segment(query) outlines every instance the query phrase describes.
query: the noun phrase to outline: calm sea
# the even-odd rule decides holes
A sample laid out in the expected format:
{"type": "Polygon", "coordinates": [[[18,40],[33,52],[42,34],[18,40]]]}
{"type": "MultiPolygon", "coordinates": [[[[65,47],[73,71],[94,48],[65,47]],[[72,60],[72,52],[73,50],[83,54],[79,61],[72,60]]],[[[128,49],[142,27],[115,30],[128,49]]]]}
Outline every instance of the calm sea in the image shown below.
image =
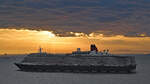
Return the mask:
{"type": "Polygon", "coordinates": [[[150,84],[150,56],[136,56],[136,60],[138,65],[137,66],[137,72],[134,74],[121,74],[103,73],[66,73],[46,73],[32,72],[28,72],[16,71],[19,69],[12,63],[20,61],[22,58],[23,60],[23,56],[12,56],[10,57],[0,57],[0,84],[150,84]]]}

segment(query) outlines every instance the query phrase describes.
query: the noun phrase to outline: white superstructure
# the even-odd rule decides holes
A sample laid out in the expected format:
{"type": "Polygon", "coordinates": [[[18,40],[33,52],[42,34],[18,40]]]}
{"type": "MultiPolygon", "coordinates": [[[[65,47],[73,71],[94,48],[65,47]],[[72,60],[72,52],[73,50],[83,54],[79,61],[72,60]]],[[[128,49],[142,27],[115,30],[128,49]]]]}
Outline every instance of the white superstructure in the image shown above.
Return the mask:
{"type": "Polygon", "coordinates": [[[110,54],[108,49],[106,50],[101,51],[99,52],[96,46],[94,45],[96,44],[92,44],[91,46],[91,50],[89,51],[81,51],[81,49],[79,48],[77,48],[77,51],[72,52],[72,56],[80,56],[78,55],[83,56],[89,56],[87,55],[94,56],[111,56],[111,54],[110,54]]]}

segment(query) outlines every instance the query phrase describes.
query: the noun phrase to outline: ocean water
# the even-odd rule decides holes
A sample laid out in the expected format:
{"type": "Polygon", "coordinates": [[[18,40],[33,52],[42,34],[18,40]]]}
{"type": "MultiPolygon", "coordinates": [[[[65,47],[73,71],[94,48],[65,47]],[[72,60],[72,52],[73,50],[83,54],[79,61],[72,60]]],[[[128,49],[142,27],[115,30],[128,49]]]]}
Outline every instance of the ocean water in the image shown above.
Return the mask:
{"type": "Polygon", "coordinates": [[[18,71],[18,68],[12,63],[17,62],[23,59],[23,56],[11,56],[9,57],[0,57],[0,84],[150,84],[150,56],[136,56],[137,68],[136,73],[132,74],[122,74],[104,73],[60,73],[54,72],[56,73],[50,72],[41,72],[43,73],[37,72],[28,72],[18,71]]]}

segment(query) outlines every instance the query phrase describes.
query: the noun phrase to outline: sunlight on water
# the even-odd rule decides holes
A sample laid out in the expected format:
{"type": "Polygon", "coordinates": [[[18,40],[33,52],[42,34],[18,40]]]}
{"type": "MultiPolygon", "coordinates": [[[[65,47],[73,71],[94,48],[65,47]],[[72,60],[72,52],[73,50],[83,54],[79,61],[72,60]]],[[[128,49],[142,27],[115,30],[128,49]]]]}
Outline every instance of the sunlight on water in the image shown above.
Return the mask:
{"type": "Polygon", "coordinates": [[[110,52],[113,53],[125,53],[127,54],[150,53],[150,38],[148,37],[125,37],[121,35],[108,37],[103,36],[103,34],[100,34],[96,36],[92,34],[86,35],[83,33],[75,33],[71,32],[72,34],[76,34],[75,35],[74,37],[60,37],[53,33],[53,31],[43,31],[29,30],[25,30],[7,29],[0,29],[0,54],[8,53],[9,54],[20,54],[37,52],[39,47],[41,46],[44,50],[44,52],[55,53],[69,53],[76,50],[77,47],[81,48],[81,50],[89,50],[89,45],[92,44],[96,44],[99,50],[108,49],[110,49],[110,52]]]}

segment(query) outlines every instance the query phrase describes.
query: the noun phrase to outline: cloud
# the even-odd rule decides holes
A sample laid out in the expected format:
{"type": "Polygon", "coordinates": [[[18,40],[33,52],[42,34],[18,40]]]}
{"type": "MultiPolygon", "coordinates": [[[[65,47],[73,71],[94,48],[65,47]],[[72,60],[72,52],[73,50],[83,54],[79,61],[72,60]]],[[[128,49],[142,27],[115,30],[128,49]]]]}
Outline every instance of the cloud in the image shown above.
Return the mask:
{"type": "MultiPolygon", "coordinates": [[[[98,36],[88,36],[88,38],[84,36],[84,33],[70,32],[68,32],[68,33],[70,37],[58,37],[51,31],[43,31],[29,30],[25,30],[7,29],[0,29],[0,54],[6,53],[10,54],[14,53],[12,54],[34,53],[38,51],[39,46],[43,46],[41,47],[44,48],[44,53],[47,49],[47,52],[54,53],[67,53],[67,52],[71,53],[71,52],[76,50],[76,48],[80,47],[83,51],[85,50],[89,50],[89,45],[94,43],[94,45],[95,43],[100,51],[101,51],[105,49],[109,49],[111,53],[124,53],[128,54],[143,53],[150,53],[150,37],[125,37],[120,35],[116,36],[106,37],[102,35],[97,37],[98,36]],[[78,37],[81,36],[83,37],[78,37]],[[72,38],[71,36],[72,34],[72,38]]],[[[97,33],[96,35],[98,35],[97,33]]]]}
{"type": "Polygon", "coordinates": [[[150,31],[150,27],[149,29],[150,24],[147,22],[150,22],[150,1],[146,0],[131,0],[133,1],[127,0],[108,0],[110,1],[102,0],[82,0],[78,1],[74,0],[6,0],[0,0],[0,27],[3,28],[15,28],[19,29],[24,28],[40,30],[48,30],[58,32],[83,32],[88,34],[93,32],[100,31],[105,31],[108,35],[113,34],[111,35],[116,35],[121,34],[127,36],[136,36],[143,33],[147,35],[148,36],[150,36],[150,33],[147,31],[150,31]],[[108,34],[108,31],[112,32],[108,34]]]}

